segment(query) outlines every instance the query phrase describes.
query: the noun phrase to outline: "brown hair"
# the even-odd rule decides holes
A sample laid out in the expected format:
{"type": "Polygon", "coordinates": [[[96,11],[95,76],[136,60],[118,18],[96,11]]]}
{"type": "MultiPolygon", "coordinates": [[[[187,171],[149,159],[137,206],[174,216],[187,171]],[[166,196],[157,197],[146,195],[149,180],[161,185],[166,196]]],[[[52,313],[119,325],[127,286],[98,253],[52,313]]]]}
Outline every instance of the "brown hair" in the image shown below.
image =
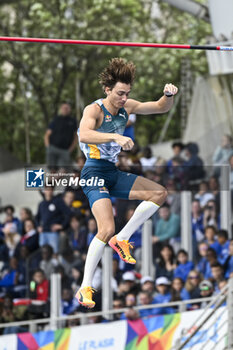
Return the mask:
{"type": "Polygon", "coordinates": [[[115,83],[119,82],[132,85],[135,76],[135,72],[136,68],[133,62],[130,61],[128,62],[122,58],[114,58],[109,61],[109,64],[103,71],[99,76],[99,81],[105,91],[106,86],[112,89],[117,84],[115,83]]]}

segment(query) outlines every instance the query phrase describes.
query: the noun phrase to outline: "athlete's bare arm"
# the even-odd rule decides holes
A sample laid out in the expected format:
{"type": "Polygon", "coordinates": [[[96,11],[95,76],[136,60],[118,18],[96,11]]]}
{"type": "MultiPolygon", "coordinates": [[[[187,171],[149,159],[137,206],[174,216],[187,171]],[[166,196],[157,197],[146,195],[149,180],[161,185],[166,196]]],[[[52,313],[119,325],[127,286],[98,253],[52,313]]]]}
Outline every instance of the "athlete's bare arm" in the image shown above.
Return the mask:
{"type": "Polygon", "coordinates": [[[128,113],[132,113],[145,115],[152,114],[157,114],[164,113],[168,112],[171,108],[173,104],[173,96],[178,92],[178,88],[172,84],[166,84],[164,88],[164,96],[161,97],[158,101],[144,102],[140,102],[132,99],[128,99],[125,105],[125,107],[128,113]],[[166,94],[171,94],[172,96],[171,97],[167,97],[166,94]]]}
{"type": "Polygon", "coordinates": [[[119,144],[124,150],[131,150],[134,144],[131,138],[126,137],[116,133],[103,133],[95,130],[100,126],[102,122],[102,116],[101,111],[98,105],[93,104],[87,106],[84,110],[83,116],[80,123],[80,127],[79,136],[80,142],[91,144],[98,144],[111,142],[113,141],[119,144]]]}

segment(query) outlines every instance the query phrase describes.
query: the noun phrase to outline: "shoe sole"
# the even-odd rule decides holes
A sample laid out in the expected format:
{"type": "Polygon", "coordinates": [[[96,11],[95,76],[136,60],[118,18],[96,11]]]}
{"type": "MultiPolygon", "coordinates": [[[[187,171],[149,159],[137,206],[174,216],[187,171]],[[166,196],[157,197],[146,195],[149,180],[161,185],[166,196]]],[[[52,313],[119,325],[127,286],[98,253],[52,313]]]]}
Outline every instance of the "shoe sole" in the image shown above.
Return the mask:
{"type": "Polygon", "coordinates": [[[94,305],[92,304],[87,304],[79,301],[79,300],[78,298],[79,303],[83,306],[89,309],[90,309],[94,308],[95,304],[94,305]]]}
{"type": "Polygon", "coordinates": [[[82,302],[77,294],[76,293],[75,297],[81,305],[90,309],[94,308],[95,304],[94,302],[94,304],[90,304],[82,302]]]}
{"type": "Polygon", "coordinates": [[[118,249],[114,244],[109,242],[110,243],[108,243],[110,247],[116,251],[121,259],[122,260],[127,263],[130,264],[135,265],[136,264],[136,260],[135,262],[130,262],[126,259],[123,258],[120,254],[118,249]]]}

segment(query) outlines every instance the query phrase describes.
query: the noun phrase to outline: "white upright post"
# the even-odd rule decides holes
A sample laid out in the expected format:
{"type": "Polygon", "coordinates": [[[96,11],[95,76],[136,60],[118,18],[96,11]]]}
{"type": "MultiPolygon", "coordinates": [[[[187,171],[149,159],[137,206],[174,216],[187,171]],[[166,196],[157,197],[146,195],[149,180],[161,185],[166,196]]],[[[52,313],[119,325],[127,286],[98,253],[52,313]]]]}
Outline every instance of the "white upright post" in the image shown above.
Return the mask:
{"type": "Polygon", "coordinates": [[[228,338],[227,336],[228,342],[228,350],[233,349],[233,277],[229,279],[228,284],[229,282],[228,293],[227,303],[228,315],[228,338]]]}
{"type": "Polygon", "coordinates": [[[225,165],[221,166],[221,185],[220,202],[221,222],[221,228],[227,230],[230,238],[232,237],[231,226],[231,201],[230,180],[230,166],[228,165],[225,165]]]}
{"type": "Polygon", "coordinates": [[[155,274],[155,269],[153,263],[153,256],[152,235],[152,220],[148,220],[144,223],[142,233],[142,255],[141,270],[142,276],[151,276],[153,279],[155,274]]]}
{"type": "MultiPolygon", "coordinates": [[[[104,252],[102,259],[102,311],[106,311],[110,309],[112,309],[113,299],[113,291],[111,287],[111,282],[113,274],[112,267],[112,249],[109,247],[105,247],[104,252]]],[[[111,314],[103,314],[104,318],[109,319],[109,320],[113,318],[111,314]]]]}
{"type": "Polygon", "coordinates": [[[189,256],[189,260],[193,260],[192,237],[191,214],[191,202],[192,200],[190,191],[182,191],[181,194],[181,247],[187,251],[189,256]]]}
{"type": "Polygon", "coordinates": [[[50,328],[51,330],[55,330],[60,327],[59,326],[59,322],[57,319],[61,314],[61,275],[59,274],[52,274],[51,277],[51,288],[50,307],[50,316],[51,320],[50,323],[50,328]]]}

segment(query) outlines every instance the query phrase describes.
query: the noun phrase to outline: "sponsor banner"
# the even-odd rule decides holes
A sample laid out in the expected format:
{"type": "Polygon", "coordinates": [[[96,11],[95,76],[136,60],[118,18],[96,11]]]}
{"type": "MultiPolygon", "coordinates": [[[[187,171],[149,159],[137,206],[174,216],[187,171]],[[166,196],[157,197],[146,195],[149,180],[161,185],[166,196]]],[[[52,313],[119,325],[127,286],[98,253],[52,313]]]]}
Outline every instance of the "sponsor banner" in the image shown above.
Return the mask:
{"type": "MultiPolygon", "coordinates": [[[[119,321],[107,323],[88,325],[52,331],[39,332],[34,334],[28,333],[19,333],[15,335],[0,336],[0,350],[104,350],[170,350],[176,348],[180,343],[180,339],[182,344],[187,338],[196,328],[191,328],[194,322],[198,325],[198,321],[204,310],[198,310],[196,311],[191,311],[180,314],[174,314],[147,318],[134,321],[119,321]]],[[[202,350],[208,350],[213,349],[216,343],[218,350],[222,350],[226,348],[227,321],[228,316],[226,307],[221,307],[209,321],[204,325],[183,349],[202,350]]],[[[207,314],[212,311],[208,310],[207,314]]]]}
{"type": "Polygon", "coordinates": [[[127,321],[115,321],[117,322],[90,325],[72,328],[70,340],[69,350],[116,350],[125,350],[126,339],[127,335],[127,321]]]}
{"type": "Polygon", "coordinates": [[[47,331],[35,333],[34,334],[30,333],[21,333],[17,334],[18,339],[16,347],[12,347],[11,350],[65,350],[69,350],[69,343],[70,339],[71,329],[62,329],[54,331],[47,331]]]}
{"type": "MultiPolygon", "coordinates": [[[[203,326],[189,342],[183,349],[202,350],[209,350],[213,349],[214,345],[217,344],[217,349],[221,350],[225,349],[226,345],[227,323],[228,318],[228,314],[227,310],[225,306],[219,308],[216,312],[203,326]]],[[[191,311],[182,313],[181,320],[174,335],[173,342],[173,347],[181,339],[182,343],[194,332],[197,327],[190,328],[194,325],[192,324],[200,325],[198,318],[202,322],[203,318],[203,310],[199,310],[195,311],[191,311]]],[[[212,308],[205,313],[205,316],[212,312],[212,308]]]]}
{"type": "Polygon", "coordinates": [[[181,314],[170,314],[172,315],[157,316],[141,320],[133,321],[128,321],[127,340],[125,350],[152,350],[156,349],[161,350],[171,350],[173,341],[174,334],[178,327],[181,321],[181,314]]]}
{"type": "Polygon", "coordinates": [[[0,350],[17,350],[17,335],[15,334],[11,334],[13,335],[8,335],[0,336],[0,350]]]}

